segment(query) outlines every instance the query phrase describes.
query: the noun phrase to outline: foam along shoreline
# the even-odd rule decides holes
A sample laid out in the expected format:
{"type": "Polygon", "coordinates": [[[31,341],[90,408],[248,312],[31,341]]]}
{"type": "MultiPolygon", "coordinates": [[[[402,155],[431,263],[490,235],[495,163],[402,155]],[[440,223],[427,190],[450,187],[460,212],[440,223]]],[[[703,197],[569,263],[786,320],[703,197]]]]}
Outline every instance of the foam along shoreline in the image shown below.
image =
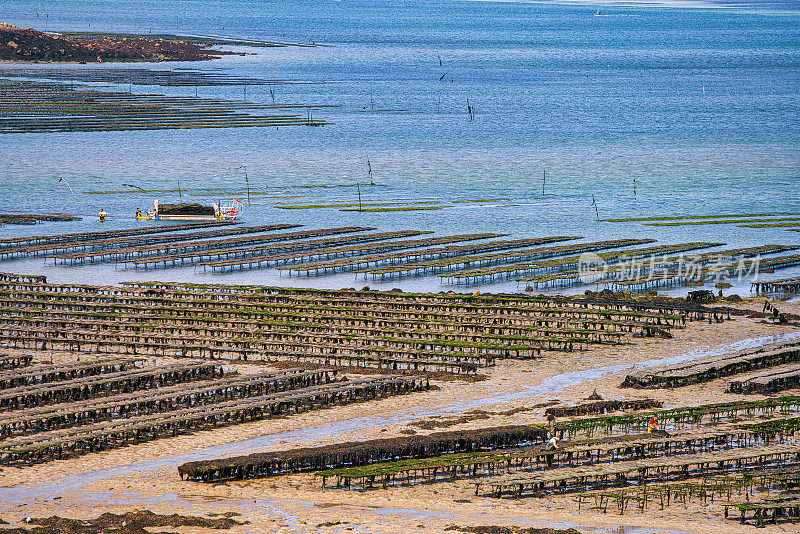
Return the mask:
{"type": "MultiPolygon", "coordinates": [[[[602,12],[608,9],[632,7],[657,7],[675,9],[740,9],[751,6],[710,0],[613,0],[610,2],[602,0],[557,0],[553,3],[565,5],[574,5],[599,6],[601,11],[594,16],[607,16],[620,15],[620,13],[610,14],[602,12]]],[[[525,3],[545,3],[538,0],[525,0],[525,3]]]]}

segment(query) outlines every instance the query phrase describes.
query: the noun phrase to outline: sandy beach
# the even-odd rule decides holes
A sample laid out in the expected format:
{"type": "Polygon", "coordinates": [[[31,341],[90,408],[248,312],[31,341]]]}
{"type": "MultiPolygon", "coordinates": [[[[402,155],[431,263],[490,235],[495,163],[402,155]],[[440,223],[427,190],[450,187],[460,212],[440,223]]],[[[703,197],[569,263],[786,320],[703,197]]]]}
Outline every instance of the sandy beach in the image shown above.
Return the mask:
{"type": "MultiPolygon", "coordinates": [[[[724,379],[673,390],[642,390],[617,388],[629,369],[671,358],[691,359],[707,353],[792,337],[799,329],[790,325],[772,325],[760,319],[739,316],[720,324],[690,323],[671,340],[626,338],[626,345],[603,345],[583,353],[549,355],[537,361],[503,361],[488,371],[486,380],[472,383],[459,380],[434,382],[434,390],[176,437],[24,468],[5,467],[0,474],[0,517],[13,524],[27,517],[59,516],[89,519],[107,511],[120,513],[134,509],[148,509],[158,513],[200,515],[235,512],[250,524],[234,527],[231,532],[441,532],[449,525],[507,525],[563,528],[574,527],[583,532],[751,532],[753,527],[724,520],[718,503],[693,501],[686,505],[626,512],[623,516],[591,510],[578,512],[573,495],[515,500],[475,496],[472,480],[365,491],[321,489],[320,480],[307,473],[263,479],[205,484],[180,480],[176,467],[185,461],[375,438],[512,424],[543,423],[545,402],[556,401],[568,405],[580,402],[595,390],[606,399],[656,398],[667,408],[743,399],[742,395],[724,394],[724,379]]],[[[764,299],[752,299],[736,306],[760,311],[764,299]]],[[[244,373],[264,370],[264,366],[236,365],[244,373]]],[[[789,532],[790,525],[767,526],[769,532],[789,532]]],[[[180,532],[205,532],[201,528],[181,527],[180,532]]],[[[54,353],[54,362],[69,358],[61,353],[54,353]]],[[[781,309],[795,313],[797,306],[782,305],[781,309]]]]}

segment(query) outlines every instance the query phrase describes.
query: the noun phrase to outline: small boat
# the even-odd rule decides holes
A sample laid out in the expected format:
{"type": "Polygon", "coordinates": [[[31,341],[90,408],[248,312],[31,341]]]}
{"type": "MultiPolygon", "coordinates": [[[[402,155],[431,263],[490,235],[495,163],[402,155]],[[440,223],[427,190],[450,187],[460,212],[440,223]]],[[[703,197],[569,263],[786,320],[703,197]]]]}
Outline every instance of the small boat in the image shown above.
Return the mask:
{"type": "Polygon", "coordinates": [[[232,199],[220,203],[214,202],[210,206],[197,203],[159,204],[158,200],[154,200],[153,209],[148,211],[146,214],[142,212],[137,212],[137,219],[168,220],[200,221],[207,220],[236,220],[242,213],[243,204],[237,199],[232,199]]]}

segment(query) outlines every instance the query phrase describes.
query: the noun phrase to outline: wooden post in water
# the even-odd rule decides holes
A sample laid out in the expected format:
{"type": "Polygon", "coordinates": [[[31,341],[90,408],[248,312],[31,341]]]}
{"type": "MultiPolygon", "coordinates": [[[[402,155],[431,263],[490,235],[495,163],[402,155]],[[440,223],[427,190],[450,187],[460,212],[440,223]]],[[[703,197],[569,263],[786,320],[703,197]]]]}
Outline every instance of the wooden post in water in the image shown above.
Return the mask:
{"type": "Polygon", "coordinates": [[[250,195],[248,176],[247,171],[245,165],[242,165],[235,170],[245,169],[244,170],[247,196],[248,202],[248,206],[251,206],[250,195]]]}

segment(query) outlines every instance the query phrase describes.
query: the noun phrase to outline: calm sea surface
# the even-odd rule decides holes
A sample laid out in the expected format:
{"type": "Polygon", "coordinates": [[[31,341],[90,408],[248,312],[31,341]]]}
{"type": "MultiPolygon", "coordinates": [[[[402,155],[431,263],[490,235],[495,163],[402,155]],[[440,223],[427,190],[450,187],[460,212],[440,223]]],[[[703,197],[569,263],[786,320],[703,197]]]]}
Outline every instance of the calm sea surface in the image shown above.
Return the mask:
{"type": "MultiPolygon", "coordinates": [[[[296,222],[315,227],[344,224],[367,224],[383,229],[432,229],[438,232],[501,231],[520,237],[569,233],[591,238],[654,237],[661,241],[722,240],[733,246],[800,242],[800,234],[779,229],[747,229],[728,226],[654,228],[635,223],[597,223],[593,197],[600,217],[800,212],[800,4],[796,2],[705,4],[704,8],[599,6],[508,2],[262,1],[7,1],[2,8],[5,22],[42,29],[199,34],[327,44],[320,47],[246,48],[252,55],[191,64],[165,63],[133,66],[154,69],[194,68],[257,78],[313,83],[275,85],[277,103],[337,105],[313,113],[333,124],[322,127],[0,135],[0,210],[53,211],[94,215],[101,207],[113,215],[104,228],[131,226],[135,208],[178,199],[176,194],[90,194],[86,192],[130,189],[124,183],[147,189],[181,189],[197,195],[200,187],[244,192],[244,171],[254,194],[244,219],[249,223],[296,222]],[[346,213],[334,208],[319,210],[281,210],[273,206],[286,203],[357,202],[356,183],[367,184],[367,157],[371,163],[375,186],[361,185],[363,201],[412,201],[493,200],[457,203],[442,210],[381,213],[346,213]],[[467,112],[467,100],[475,109],[474,121],[467,112]],[[57,181],[60,173],[75,192],[57,181]]],[[[157,277],[118,272],[109,267],[44,269],[38,261],[0,264],[0,270],[42,270],[54,280],[108,280],[157,277]]],[[[157,273],[159,278],[272,283],[274,270],[211,278],[185,269],[157,273]]],[[[100,229],[93,217],[80,222],[0,229],[6,235],[100,229]]],[[[199,96],[242,100],[243,87],[199,87],[199,96]]],[[[195,89],[133,85],[133,92],[194,96],[195,89]]],[[[268,85],[247,88],[248,101],[271,102],[268,85]]],[[[354,285],[352,274],[311,282],[316,285],[354,285]]],[[[407,287],[438,288],[438,280],[406,282],[407,287]]],[[[182,197],[210,202],[209,196],[182,197]]],[[[128,91],[128,84],[108,87],[128,91]]]]}

